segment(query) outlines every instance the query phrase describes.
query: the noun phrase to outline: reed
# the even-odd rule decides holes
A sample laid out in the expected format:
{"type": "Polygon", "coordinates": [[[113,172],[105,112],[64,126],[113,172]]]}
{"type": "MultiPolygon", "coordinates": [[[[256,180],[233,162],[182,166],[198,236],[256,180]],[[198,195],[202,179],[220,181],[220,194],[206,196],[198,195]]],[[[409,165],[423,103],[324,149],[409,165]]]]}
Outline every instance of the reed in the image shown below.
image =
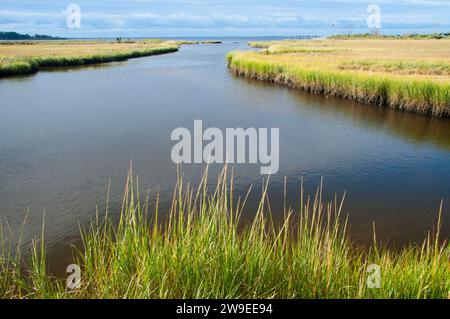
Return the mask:
{"type": "Polygon", "coordinates": [[[240,218],[245,208],[245,198],[236,198],[233,193],[233,179],[224,168],[214,189],[208,189],[206,172],[198,188],[194,189],[179,176],[173,195],[172,205],[168,216],[160,215],[158,207],[150,214],[148,198],[141,198],[138,183],[130,172],[127,182],[119,222],[113,223],[110,218],[111,214],[108,210],[102,218],[99,212],[90,227],[82,231],[83,246],[75,250],[73,262],[82,267],[82,283],[79,289],[67,290],[64,279],[53,278],[48,274],[43,235],[33,246],[31,257],[25,258],[11,252],[8,245],[2,245],[0,263],[0,296],[4,298],[447,298],[450,290],[450,250],[448,244],[436,236],[429,235],[421,245],[413,245],[396,252],[389,251],[375,242],[368,250],[357,249],[349,240],[346,219],[342,210],[342,200],[336,199],[331,203],[324,202],[321,187],[312,199],[300,193],[301,209],[295,212],[287,207],[284,213],[284,222],[275,227],[267,208],[267,182],[252,223],[243,224],[240,218]],[[371,273],[366,272],[373,263],[381,268],[381,288],[368,288],[367,281],[371,273]]]}
{"type": "Polygon", "coordinates": [[[238,75],[281,84],[319,94],[341,97],[368,104],[372,104],[429,115],[446,117],[450,116],[450,75],[449,71],[450,59],[450,41],[442,40],[374,40],[325,40],[303,41],[284,41],[264,43],[252,43],[255,47],[266,48],[259,52],[233,52],[228,55],[229,68],[238,75]],[[395,53],[385,52],[391,46],[395,53]]]}

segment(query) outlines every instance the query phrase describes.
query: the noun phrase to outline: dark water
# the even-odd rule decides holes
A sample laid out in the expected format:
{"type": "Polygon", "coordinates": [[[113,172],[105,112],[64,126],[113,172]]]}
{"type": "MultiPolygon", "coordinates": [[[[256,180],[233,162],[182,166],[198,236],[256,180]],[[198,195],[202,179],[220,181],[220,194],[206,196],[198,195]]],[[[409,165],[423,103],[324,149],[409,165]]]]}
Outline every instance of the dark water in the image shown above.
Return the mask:
{"type": "MultiPolygon", "coordinates": [[[[372,222],[376,222],[378,238],[398,243],[420,240],[436,220],[441,199],[446,201],[445,212],[450,212],[450,120],[436,119],[312,95],[273,85],[237,78],[227,71],[225,53],[238,48],[245,48],[245,42],[228,41],[221,45],[184,46],[179,53],[138,59],[106,66],[40,73],[30,77],[0,80],[0,217],[7,220],[13,233],[17,234],[28,208],[28,218],[23,230],[26,241],[40,233],[45,210],[45,234],[51,255],[64,256],[69,252],[68,245],[78,239],[78,223],[85,224],[94,216],[96,206],[104,207],[108,183],[111,179],[111,206],[116,207],[120,201],[130,158],[143,186],[154,196],[160,186],[163,204],[167,205],[176,178],[176,167],[170,159],[172,129],[179,127],[192,128],[194,119],[202,119],[204,127],[280,127],[280,172],[271,178],[271,204],[275,212],[282,207],[284,175],[288,177],[288,201],[295,206],[302,176],[308,191],[313,192],[323,176],[327,197],[347,191],[345,211],[350,213],[352,237],[363,242],[372,238],[372,222]]],[[[259,164],[235,166],[237,192],[245,192],[251,184],[260,185],[259,164]]],[[[195,183],[204,169],[204,165],[184,165],[186,178],[195,183]]],[[[250,202],[247,214],[251,215],[255,203],[250,202]]]]}

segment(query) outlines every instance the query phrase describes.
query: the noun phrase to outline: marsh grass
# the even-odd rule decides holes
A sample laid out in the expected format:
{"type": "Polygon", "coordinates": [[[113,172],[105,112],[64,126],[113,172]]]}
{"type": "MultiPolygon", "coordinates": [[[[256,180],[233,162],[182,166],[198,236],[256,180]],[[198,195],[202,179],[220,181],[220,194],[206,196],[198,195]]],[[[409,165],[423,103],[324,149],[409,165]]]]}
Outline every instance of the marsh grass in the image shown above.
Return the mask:
{"type": "Polygon", "coordinates": [[[450,76],[450,63],[423,62],[405,61],[380,61],[382,62],[368,60],[366,61],[356,61],[344,62],[338,67],[343,70],[360,70],[376,72],[389,72],[403,74],[439,75],[450,76]]]}
{"type": "Polygon", "coordinates": [[[450,41],[446,40],[325,40],[303,41],[283,41],[263,43],[252,43],[253,47],[265,48],[259,52],[233,52],[228,55],[229,68],[238,75],[281,84],[319,94],[341,97],[368,104],[374,104],[424,114],[446,117],[450,116],[450,80],[449,76],[450,54],[450,41]]]}
{"type": "Polygon", "coordinates": [[[313,47],[293,46],[273,45],[266,49],[261,51],[261,53],[266,54],[285,54],[289,53],[294,54],[292,53],[311,54],[318,54],[322,53],[329,54],[341,52],[345,52],[345,49],[330,48],[322,47],[313,47]]]}
{"type": "MultiPolygon", "coordinates": [[[[268,180],[264,185],[260,202],[252,222],[243,224],[241,218],[247,197],[236,198],[233,193],[233,177],[224,168],[214,189],[207,188],[208,169],[197,188],[192,188],[179,173],[170,211],[167,216],[160,215],[157,198],[155,211],[149,212],[149,199],[142,197],[136,180],[129,173],[118,223],[113,223],[107,208],[104,214],[98,212],[90,227],[81,231],[83,246],[74,250],[73,262],[82,267],[82,287],[71,291],[66,288],[64,279],[51,277],[48,273],[44,238],[34,241],[30,257],[24,258],[18,249],[14,254],[3,241],[0,262],[0,296],[4,298],[448,298],[450,289],[449,246],[438,236],[429,235],[421,245],[411,246],[395,252],[390,251],[375,242],[368,250],[358,249],[349,241],[346,217],[341,209],[344,198],[325,203],[320,186],[313,198],[307,197],[302,190],[299,196],[301,210],[295,212],[287,207],[284,212],[284,222],[274,225],[268,209],[267,188],[268,180]],[[381,289],[369,289],[366,284],[369,275],[366,271],[371,263],[381,266],[381,289]]],[[[440,232],[439,219],[436,235],[440,232]]]]}
{"type": "Polygon", "coordinates": [[[354,34],[350,35],[346,34],[336,35],[330,36],[329,39],[384,39],[388,40],[397,39],[410,39],[419,40],[442,39],[446,39],[450,38],[450,33],[441,32],[443,33],[422,34],[412,33],[413,34],[393,35],[384,35],[367,33],[363,34],[354,34]]]}
{"type": "Polygon", "coordinates": [[[0,46],[0,77],[19,75],[32,74],[42,69],[47,68],[80,66],[103,63],[123,61],[128,59],[174,52],[178,51],[179,43],[175,42],[156,40],[143,40],[145,41],[126,43],[115,43],[95,42],[65,41],[46,43],[34,43],[29,45],[7,44],[0,46]]]}

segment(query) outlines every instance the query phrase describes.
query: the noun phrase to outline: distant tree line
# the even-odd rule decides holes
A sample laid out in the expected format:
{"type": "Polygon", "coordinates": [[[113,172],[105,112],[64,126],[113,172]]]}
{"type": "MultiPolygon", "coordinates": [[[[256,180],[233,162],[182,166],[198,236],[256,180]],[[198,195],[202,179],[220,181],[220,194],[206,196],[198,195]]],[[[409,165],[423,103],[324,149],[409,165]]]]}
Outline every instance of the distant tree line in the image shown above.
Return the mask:
{"type": "Polygon", "coordinates": [[[65,38],[54,37],[46,35],[34,34],[36,35],[22,34],[15,32],[6,32],[0,31],[0,40],[60,40],[65,38]]]}

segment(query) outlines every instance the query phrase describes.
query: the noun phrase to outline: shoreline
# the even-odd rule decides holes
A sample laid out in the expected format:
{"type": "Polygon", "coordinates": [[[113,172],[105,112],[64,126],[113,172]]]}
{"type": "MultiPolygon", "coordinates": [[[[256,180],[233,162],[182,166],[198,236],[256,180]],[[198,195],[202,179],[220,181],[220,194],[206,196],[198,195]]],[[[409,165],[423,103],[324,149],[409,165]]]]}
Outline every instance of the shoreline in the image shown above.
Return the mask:
{"type": "MultiPolygon", "coordinates": [[[[405,69],[382,72],[365,68],[378,66],[366,66],[359,55],[353,61],[352,48],[347,51],[342,49],[342,45],[334,50],[329,41],[324,44],[320,42],[306,45],[295,43],[296,47],[288,41],[278,43],[255,43],[249,45],[264,49],[260,51],[237,51],[229,53],[227,57],[229,70],[238,76],[273,83],[320,95],[342,98],[365,104],[381,106],[430,116],[446,118],[450,117],[450,83],[447,79],[448,75],[441,76],[430,74],[409,74],[400,72],[424,72],[418,67],[427,68],[425,72],[433,72],[434,64],[419,63],[414,61],[411,67],[407,63],[405,69]],[[349,62],[354,69],[349,70],[349,62]],[[311,58],[313,62],[307,61],[311,58]],[[406,68],[415,68],[411,70],[406,68]]],[[[399,68],[405,65],[400,64],[399,68]]]]}
{"type": "Polygon", "coordinates": [[[91,65],[125,61],[129,59],[172,53],[179,51],[179,45],[166,45],[168,46],[152,47],[141,49],[135,49],[127,51],[101,53],[89,55],[72,56],[68,56],[28,57],[7,63],[3,65],[0,64],[0,79],[16,76],[32,75],[42,70],[49,68],[70,67],[87,66],[91,65]]]}
{"type": "MultiPolygon", "coordinates": [[[[364,104],[369,105],[388,107],[398,110],[410,112],[422,115],[427,115],[435,117],[450,118],[450,103],[448,108],[440,106],[435,107],[425,102],[418,104],[412,104],[402,98],[396,101],[391,101],[389,96],[386,95],[384,90],[365,94],[354,94],[353,92],[344,90],[334,90],[329,86],[316,80],[310,82],[304,81],[301,77],[297,77],[291,73],[285,71],[281,65],[272,65],[268,63],[262,67],[267,69],[272,67],[279,70],[278,72],[271,72],[269,73],[259,72],[251,67],[244,67],[238,64],[231,58],[228,66],[231,72],[238,76],[265,82],[281,85],[311,93],[326,96],[331,96],[350,100],[364,104]]],[[[315,77],[315,72],[307,72],[304,77],[315,77]]],[[[447,85],[448,89],[450,91],[450,85],[447,85]]],[[[424,86],[429,85],[426,82],[424,86]]]]}

